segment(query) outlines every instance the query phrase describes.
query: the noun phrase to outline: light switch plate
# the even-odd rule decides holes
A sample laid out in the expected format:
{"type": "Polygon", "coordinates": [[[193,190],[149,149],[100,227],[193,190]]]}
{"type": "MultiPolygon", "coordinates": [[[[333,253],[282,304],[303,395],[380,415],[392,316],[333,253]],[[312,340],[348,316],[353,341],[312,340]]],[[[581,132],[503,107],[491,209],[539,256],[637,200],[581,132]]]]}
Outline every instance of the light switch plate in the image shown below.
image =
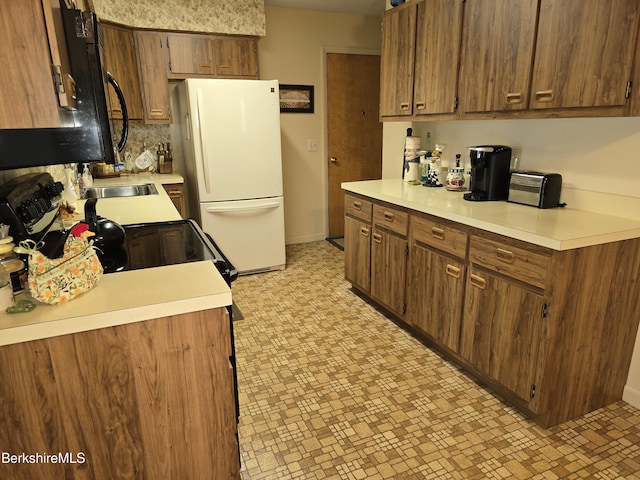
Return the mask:
{"type": "Polygon", "coordinates": [[[308,152],[314,152],[318,151],[318,144],[316,139],[308,139],[308,152]]]}

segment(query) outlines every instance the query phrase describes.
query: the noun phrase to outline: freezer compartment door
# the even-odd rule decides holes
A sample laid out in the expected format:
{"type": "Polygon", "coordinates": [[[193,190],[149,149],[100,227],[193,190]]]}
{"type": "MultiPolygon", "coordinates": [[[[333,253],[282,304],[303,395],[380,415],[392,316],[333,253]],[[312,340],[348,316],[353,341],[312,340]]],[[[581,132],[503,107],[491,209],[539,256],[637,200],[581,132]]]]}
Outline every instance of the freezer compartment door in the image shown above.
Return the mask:
{"type": "Polygon", "coordinates": [[[286,263],[285,248],[284,215],[283,197],[274,197],[265,199],[202,203],[201,208],[202,227],[205,232],[209,233],[225,255],[241,274],[256,273],[256,272],[283,269],[286,263]]]}
{"type": "Polygon", "coordinates": [[[187,84],[191,115],[191,131],[186,133],[192,136],[200,202],[224,201],[274,197],[283,195],[279,97],[277,81],[248,80],[188,79],[187,84]]]}

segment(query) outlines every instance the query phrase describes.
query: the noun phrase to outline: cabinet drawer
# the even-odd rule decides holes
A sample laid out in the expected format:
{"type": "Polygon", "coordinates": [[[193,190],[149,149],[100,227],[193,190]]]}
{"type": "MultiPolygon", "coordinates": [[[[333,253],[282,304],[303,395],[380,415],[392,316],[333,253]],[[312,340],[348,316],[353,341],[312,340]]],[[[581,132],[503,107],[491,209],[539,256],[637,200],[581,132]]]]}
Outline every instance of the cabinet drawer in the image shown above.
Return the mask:
{"type": "Polygon", "coordinates": [[[347,193],[345,195],[345,212],[347,215],[355,217],[370,223],[372,219],[372,201],[347,193]]]}
{"type": "Polygon", "coordinates": [[[424,217],[412,215],[410,218],[412,243],[416,241],[454,255],[461,258],[465,257],[466,253],[468,234],[464,231],[424,217]]]}
{"type": "Polygon", "coordinates": [[[406,237],[408,229],[408,212],[399,209],[384,205],[374,204],[373,207],[373,224],[406,237]]]}
{"type": "Polygon", "coordinates": [[[469,258],[470,262],[477,264],[537,287],[545,289],[547,272],[550,260],[550,255],[533,251],[496,241],[472,235],[470,243],[469,258]]]}

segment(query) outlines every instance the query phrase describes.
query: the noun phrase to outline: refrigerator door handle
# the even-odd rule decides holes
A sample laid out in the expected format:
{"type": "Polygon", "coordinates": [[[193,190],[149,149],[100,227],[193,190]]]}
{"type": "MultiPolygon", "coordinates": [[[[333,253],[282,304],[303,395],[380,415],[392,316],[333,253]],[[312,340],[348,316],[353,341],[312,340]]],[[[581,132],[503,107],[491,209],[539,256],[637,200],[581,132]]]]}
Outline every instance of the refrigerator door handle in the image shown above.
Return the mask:
{"type": "Polygon", "coordinates": [[[209,206],[204,209],[208,213],[231,213],[249,211],[270,209],[277,208],[281,205],[277,202],[271,202],[266,204],[256,205],[243,206],[229,207],[221,207],[209,206]]]}
{"type": "Polygon", "coordinates": [[[199,87],[197,90],[197,114],[199,122],[199,131],[201,155],[201,164],[204,176],[205,189],[207,194],[211,194],[210,187],[210,179],[207,153],[205,132],[206,128],[204,117],[203,96],[202,91],[199,87]]]}

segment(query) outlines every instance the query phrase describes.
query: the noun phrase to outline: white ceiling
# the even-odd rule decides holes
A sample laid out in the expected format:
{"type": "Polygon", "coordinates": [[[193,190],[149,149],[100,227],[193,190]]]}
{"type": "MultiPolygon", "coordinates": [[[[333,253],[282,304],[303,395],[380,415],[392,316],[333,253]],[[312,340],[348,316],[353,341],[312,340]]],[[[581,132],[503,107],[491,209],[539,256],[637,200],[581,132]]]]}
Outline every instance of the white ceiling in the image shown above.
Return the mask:
{"type": "Polygon", "coordinates": [[[382,16],[385,9],[385,2],[388,0],[264,0],[265,6],[276,6],[305,9],[322,10],[378,16],[382,16]]]}

